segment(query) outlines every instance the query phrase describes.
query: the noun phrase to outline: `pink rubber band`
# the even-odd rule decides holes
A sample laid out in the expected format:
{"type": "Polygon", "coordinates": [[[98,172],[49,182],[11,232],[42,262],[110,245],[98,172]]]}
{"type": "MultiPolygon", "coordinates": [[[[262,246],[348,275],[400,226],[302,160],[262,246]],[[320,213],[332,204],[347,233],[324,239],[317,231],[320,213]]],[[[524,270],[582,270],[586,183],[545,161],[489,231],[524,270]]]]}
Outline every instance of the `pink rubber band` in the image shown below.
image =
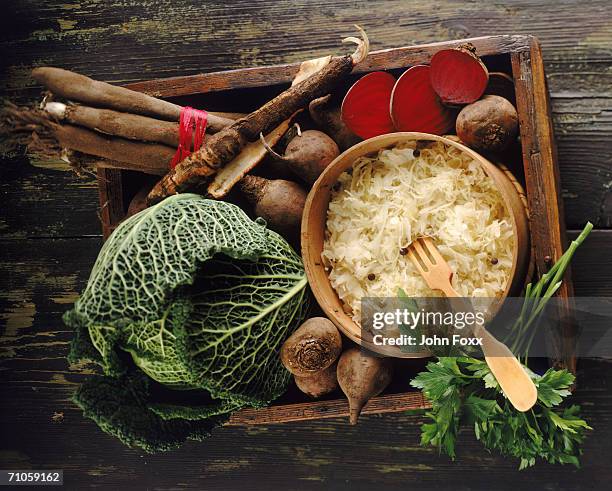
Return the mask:
{"type": "Polygon", "coordinates": [[[179,124],[179,143],[175,154],[170,163],[170,168],[174,169],[179,162],[191,155],[191,144],[193,138],[193,150],[194,152],[200,149],[204,141],[205,132],[207,123],[207,112],[203,110],[199,110],[186,106],[181,109],[179,124]]]}

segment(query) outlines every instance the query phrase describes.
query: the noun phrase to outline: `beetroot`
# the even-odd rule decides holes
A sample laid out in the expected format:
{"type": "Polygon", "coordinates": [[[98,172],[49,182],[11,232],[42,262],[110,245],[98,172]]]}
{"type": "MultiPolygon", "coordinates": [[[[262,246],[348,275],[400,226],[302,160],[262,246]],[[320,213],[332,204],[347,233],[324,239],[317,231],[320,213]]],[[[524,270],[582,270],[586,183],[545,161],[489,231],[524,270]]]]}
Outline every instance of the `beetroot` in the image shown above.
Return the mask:
{"type": "Polygon", "coordinates": [[[345,96],[341,108],[342,119],[347,127],[355,134],[364,139],[392,132],[394,129],[389,110],[391,95],[395,82],[395,78],[387,72],[371,72],[358,80],[349,90],[345,96]]]}
{"type": "Polygon", "coordinates": [[[393,366],[390,358],[384,358],[368,353],[357,347],[351,347],[342,353],[337,366],[337,379],[340,387],[349,400],[349,421],[351,425],[355,425],[363,408],[371,398],[381,393],[390,384],[393,373],[393,366]]]}
{"type": "Polygon", "coordinates": [[[329,135],[336,143],[342,152],[360,141],[360,138],[352,132],[350,130],[343,121],[342,118],[340,107],[331,102],[331,94],[325,96],[314,100],[309,105],[309,113],[312,119],[319,127],[323,131],[329,135]]]}
{"type": "Polygon", "coordinates": [[[496,95],[486,95],[481,99],[464,107],[457,118],[456,125],[456,132],[461,141],[472,148],[482,151],[499,152],[508,147],[516,138],[518,131],[518,116],[514,107],[508,100],[496,95]]]}
{"type": "Polygon", "coordinates": [[[516,102],[514,82],[511,76],[502,72],[490,72],[489,77],[488,84],[483,95],[496,95],[506,99],[516,107],[516,102]]]}
{"type": "Polygon", "coordinates": [[[302,216],[307,194],[299,185],[293,182],[279,179],[270,180],[257,176],[247,175],[239,181],[238,185],[247,201],[252,205],[256,216],[264,218],[269,228],[276,231],[288,240],[293,241],[299,237],[302,216]]]}
{"type": "Polygon", "coordinates": [[[308,184],[312,185],[323,171],[340,153],[338,146],[333,139],[323,132],[316,130],[307,130],[300,133],[289,142],[285,150],[285,155],[281,156],[268,147],[268,152],[272,154],[274,158],[282,162],[298,177],[308,184]]]}
{"type": "Polygon", "coordinates": [[[453,127],[455,111],[442,104],[438,96],[433,89],[430,80],[430,66],[418,65],[410,68],[404,72],[395,85],[391,98],[391,115],[395,128],[399,131],[412,131],[430,133],[440,135],[446,133],[453,127]]]}
{"type": "Polygon", "coordinates": [[[486,67],[475,53],[475,49],[470,43],[457,48],[438,51],[432,58],[430,63],[431,69],[430,74],[432,87],[439,96],[443,103],[450,104],[469,104],[479,99],[484,92],[488,81],[488,71],[486,67]]]}

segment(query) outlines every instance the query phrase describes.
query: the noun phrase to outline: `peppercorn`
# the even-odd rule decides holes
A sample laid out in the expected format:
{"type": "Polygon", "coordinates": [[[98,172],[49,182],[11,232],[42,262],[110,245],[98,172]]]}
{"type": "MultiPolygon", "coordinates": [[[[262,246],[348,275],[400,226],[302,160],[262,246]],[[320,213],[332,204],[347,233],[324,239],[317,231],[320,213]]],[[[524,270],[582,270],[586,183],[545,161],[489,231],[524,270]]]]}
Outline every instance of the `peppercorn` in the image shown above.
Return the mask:
{"type": "Polygon", "coordinates": [[[368,280],[372,281],[376,279],[376,275],[373,273],[369,273],[367,277],[368,280]]]}

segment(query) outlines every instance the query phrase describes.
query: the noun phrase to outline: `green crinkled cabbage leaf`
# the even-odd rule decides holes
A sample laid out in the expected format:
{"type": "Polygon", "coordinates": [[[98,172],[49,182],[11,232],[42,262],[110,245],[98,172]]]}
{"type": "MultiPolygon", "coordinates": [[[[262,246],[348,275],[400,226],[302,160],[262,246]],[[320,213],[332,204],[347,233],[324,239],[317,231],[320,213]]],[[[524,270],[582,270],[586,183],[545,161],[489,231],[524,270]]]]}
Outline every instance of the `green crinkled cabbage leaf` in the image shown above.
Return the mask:
{"type": "Polygon", "coordinates": [[[78,388],[73,399],[82,409],[85,416],[95,421],[102,430],[118,438],[128,446],[137,447],[151,453],[175,449],[187,440],[201,441],[210,435],[212,430],[226,421],[230,415],[228,411],[210,411],[198,418],[178,417],[164,417],[166,409],[163,405],[159,409],[149,403],[151,381],[141,372],[132,372],[117,378],[93,375],[78,388]]]}
{"type": "MultiPolygon", "coordinates": [[[[278,359],[279,347],[292,330],[304,319],[308,305],[305,276],[301,260],[283,238],[260,223],[250,220],[240,208],[228,203],[209,200],[190,194],[181,194],[170,198],[130,218],[121,224],[104,245],[95,264],[86,288],[72,310],[65,315],[65,322],[76,330],[70,356],[71,362],[84,358],[98,362],[107,376],[116,378],[112,383],[97,378],[85,383],[74,399],[104,430],[117,436],[127,443],[152,450],[177,446],[175,441],[152,445],[148,436],[143,437],[142,423],[137,432],[140,436],[126,437],[126,418],[117,418],[113,404],[104,399],[105,388],[118,383],[129,384],[136,380],[134,370],[177,393],[204,389],[214,402],[204,406],[178,402],[166,403],[148,400],[146,388],[133,391],[137,400],[125,406],[146,408],[148,423],[158,426],[152,433],[164,439],[170,422],[217,420],[223,415],[246,405],[258,407],[267,404],[285,391],[290,377],[278,359]],[[120,429],[114,428],[112,422],[122,420],[120,429]]],[[[181,426],[179,441],[190,438],[191,426],[181,426]]],[[[128,398],[130,390],[122,392],[128,398]]]]}

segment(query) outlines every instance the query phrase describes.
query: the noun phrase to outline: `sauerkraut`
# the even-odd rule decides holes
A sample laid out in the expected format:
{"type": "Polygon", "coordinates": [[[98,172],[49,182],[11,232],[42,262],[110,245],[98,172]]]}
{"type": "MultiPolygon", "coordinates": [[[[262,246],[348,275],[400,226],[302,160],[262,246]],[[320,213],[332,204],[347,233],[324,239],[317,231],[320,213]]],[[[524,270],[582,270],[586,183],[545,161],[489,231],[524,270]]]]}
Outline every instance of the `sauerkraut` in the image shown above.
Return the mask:
{"type": "Polygon", "coordinates": [[[342,174],[332,193],[327,215],[326,235],[322,255],[332,285],[355,322],[360,323],[362,297],[395,297],[400,287],[411,297],[431,297],[440,295],[429,288],[409,259],[399,252],[419,236],[431,236],[454,273],[453,286],[464,297],[495,297],[504,293],[513,262],[514,237],[510,215],[492,179],[485,174],[481,166],[467,154],[456,148],[437,141],[416,151],[416,141],[408,144],[382,150],[375,157],[362,157],[356,160],[350,169],[342,174]]]}

